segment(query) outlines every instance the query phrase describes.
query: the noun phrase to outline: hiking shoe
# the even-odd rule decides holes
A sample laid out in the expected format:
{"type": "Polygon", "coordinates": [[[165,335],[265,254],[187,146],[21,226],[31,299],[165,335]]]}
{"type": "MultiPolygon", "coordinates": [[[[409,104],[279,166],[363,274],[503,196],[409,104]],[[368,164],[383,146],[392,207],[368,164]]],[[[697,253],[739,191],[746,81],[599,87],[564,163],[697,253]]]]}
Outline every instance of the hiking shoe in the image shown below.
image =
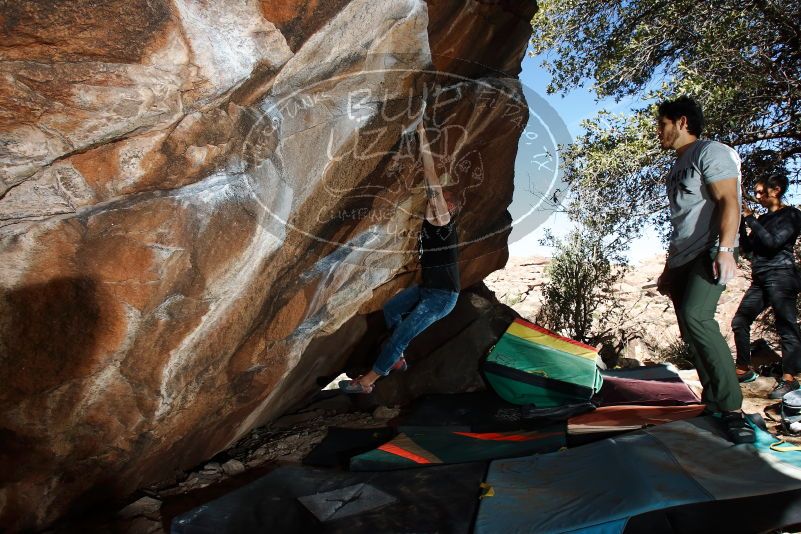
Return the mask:
{"type": "Polygon", "coordinates": [[[343,380],[338,383],[339,390],[347,394],[371,394],[374,388],[374,385],[366,386],[357,380],[343,380]]]}
{"type": "Polygon", "coordinates": [[[768,395],[768,399],[778,400],[782,399],[784,395],[792,391],[798,390],[801,386],[796,380],[786,381],[779,379],[776,385],[773,389],[768,395]]]}
{"type": "Polygon", "coordinates": [[[390,371],[405,371],[408,369],[408,365],[406,361],[404,356],[401,356],[397,362],[391,367],[390,371]]]}
{"type": "Polygon", "coordinates": [[[760,376],[754,370],[750,369],[745,371],[741,374],[738,368],[737,373],[739,383],[749,383],[754,381],[760,376]]]}
{"type": "Polygon", "coordinates": [[[747,422],[742,412],[722,412],[721,417],[728,439],[735,444],[750,444],[755,443],[756,439],[755,431],[747,422]]]}

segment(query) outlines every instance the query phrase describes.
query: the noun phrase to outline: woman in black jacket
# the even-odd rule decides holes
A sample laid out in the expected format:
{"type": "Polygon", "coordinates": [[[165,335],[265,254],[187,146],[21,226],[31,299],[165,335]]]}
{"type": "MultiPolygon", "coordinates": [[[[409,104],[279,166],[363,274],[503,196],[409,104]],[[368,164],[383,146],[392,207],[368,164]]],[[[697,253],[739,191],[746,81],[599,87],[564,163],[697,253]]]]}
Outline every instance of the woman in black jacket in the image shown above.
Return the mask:
{"type": "Polygon", "coordinates": [[[801,228],[801,211],[781,203],[788,186],[788,179],[783,176],[772,176],[756,183],[754,190],[755,196],[760,205],[767,209],[766,213],[757,218],[744,202],[743,207],[743,217],[740,228],[740,249],[746,255],[751,255],[752,267],[752,282],[742,299],[731,325],[734,333],[737,356],[737,371],[740,382],[749,382],[756,379],[757,375],[751,366],[750,349],[750,327],[757,316],[770,306],[774,312],[776,325],[781,341],[783,375],[767,397],[778,400],[785,394],[801,387],[795,377],[801,370],[801,335],[796,316],[796,299],[801,286],[795,265],[793,249],[801,228]]]}

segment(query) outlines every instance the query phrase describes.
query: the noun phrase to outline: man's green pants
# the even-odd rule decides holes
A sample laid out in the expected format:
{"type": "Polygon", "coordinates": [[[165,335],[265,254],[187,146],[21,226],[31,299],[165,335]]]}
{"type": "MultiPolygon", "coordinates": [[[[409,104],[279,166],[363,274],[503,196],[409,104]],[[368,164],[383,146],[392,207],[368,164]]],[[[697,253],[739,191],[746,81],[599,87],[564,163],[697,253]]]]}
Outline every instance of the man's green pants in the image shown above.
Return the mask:
{"type": "Polygon", "coordinates": [[[704,253],[688,263],[667,271],[668,278],[667,287],[675,309],[682,338],[689,346],[703,389],[702,401],[707,405],[707,409],[715,412],[739,410],[742,404],[742,395],[736,373],[732,354],[715,319],[715,313],[718,301],[725,287],[714,282],[712,266],[714,254],[704,253]]]}

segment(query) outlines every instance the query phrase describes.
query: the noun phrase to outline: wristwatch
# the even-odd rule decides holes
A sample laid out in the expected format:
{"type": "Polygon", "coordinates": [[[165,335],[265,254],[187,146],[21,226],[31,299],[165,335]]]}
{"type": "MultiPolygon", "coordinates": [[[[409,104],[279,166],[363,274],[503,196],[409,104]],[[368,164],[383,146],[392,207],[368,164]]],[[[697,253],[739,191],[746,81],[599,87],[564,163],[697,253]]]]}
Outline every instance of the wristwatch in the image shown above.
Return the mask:
{"type": "Polygon", "coordinates": [[[733,253],[735,250],[735,248],[733,247],[729,247],[719,246],[718,249],[719,252],[729,252],[733,253]]]}

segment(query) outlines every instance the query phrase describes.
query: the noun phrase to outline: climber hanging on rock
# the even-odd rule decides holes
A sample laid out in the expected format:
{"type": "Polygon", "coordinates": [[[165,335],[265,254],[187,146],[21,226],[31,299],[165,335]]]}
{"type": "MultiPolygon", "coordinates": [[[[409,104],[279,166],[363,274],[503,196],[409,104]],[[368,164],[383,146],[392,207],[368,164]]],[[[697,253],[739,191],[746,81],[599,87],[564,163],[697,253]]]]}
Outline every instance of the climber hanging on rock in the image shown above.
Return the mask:
{"type": "Polygon", "coordinates": [[[419,238],[420,262],[422,270],[422,283],[405,289],[388,301],[383,310],[386,323],[392,332],[371,370],[367,373],[352,380],[339,381],[339,388],[346,393],[371,393],[377,380],[395,370],[405,370],[407,366],[403,352],[410,342],[429,326],[449,313],[455,306],[460,288],[460,280],[458,262],[458,235],[455,218],[459,207],[457,195],[444,189],[436,170],[430,146],[421,120],[417,125],[428,202],[419,238]]]}

